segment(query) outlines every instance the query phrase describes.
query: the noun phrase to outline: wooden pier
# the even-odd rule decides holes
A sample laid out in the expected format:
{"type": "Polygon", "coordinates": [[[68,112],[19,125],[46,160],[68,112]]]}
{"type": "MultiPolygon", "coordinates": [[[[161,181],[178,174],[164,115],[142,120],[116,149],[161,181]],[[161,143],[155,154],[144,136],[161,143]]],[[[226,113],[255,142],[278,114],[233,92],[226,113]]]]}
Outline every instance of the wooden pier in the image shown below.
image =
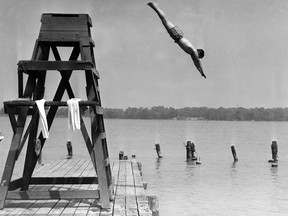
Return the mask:
{"type": "Polygon", "coordinates": [[[132,216],[147,216],[152,214],[148,204],[148,199],[145,194],[141,175],[136,160],[125,160],[115,161],[113,164],[112,174],[114,182],[114,192],[113,199],[110,203],[110,209],[100,209],[99,199],[94,199],[98,184],[92,179],[97,176],[90,160],[66,159],[65,160],[53,161],[38,167],[33,174],[33,179],[46,180],[50,178],[61,177],[61,184],[54,182],[51,184],[31,184],[29,188],[25,196],[25,200],[21,200],[24,198],[11,195],[6,200],[4,209],[0,211],[0,215],[81,215],[114,216],[119,215],[132,216]],[[69,195],[68,191],[75,191],[77,189],[81,197],[81,190],[86,193],[84,197],[90,197],[84,199],[80,197],[71,199],[67,198],[63,199],[54,199],[53,196],[62,192],[69,195]],[[47,191],[47,195],[46,199],[35,199],[38,191],[47,191]],[[77,184],[71,184],[71,177],[76,179],[81,182],[77,184]],[[87,181],[87,177],[90,177],[91,181],[87,181]],[[87,194],[90,190],[91,195],[87,194]],[[65,184],[62,184],[64,180],[65,184]]]}

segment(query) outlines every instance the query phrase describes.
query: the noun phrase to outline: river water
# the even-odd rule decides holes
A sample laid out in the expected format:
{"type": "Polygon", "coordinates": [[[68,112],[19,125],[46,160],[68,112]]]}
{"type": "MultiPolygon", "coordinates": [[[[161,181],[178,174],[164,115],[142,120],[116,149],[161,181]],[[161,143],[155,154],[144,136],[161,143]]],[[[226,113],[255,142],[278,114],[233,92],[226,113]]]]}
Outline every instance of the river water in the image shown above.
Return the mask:
{"type": "MultiPolygon", "coordinates": [[[[123,151],[130,157],[134,153],[143,166],[143,180],[148,183],[147,194],[155,195],[160,199],[160,216],[221,215],[262,215],[287,215],[288,209],[288,122],[237,122],[215,121],[190,121],[168,120],[116,120],[106,119],[105,124],[109,153],[111,160],[118,158],[119,151],[123,151]],[[197,152],[203,164],[197,165],[190,161],[186,161],[186,150],[183,144],[187,139],[195,142],[197,152]],[[273,167],[267,162],[271,157],[271,140],[277,140],[279,161],[278,167],[273,167]],[[235,145],[239,161],[234,164],[230,148],[231,144],[235,145]],[[155,142],[160,142],[163,159],[157,159],[155,148],[155,142]]],[[[67,118],[57,118],[54,122],[48,139],[43,150],[43,162],[66,158],[66,139],[71,139],[75,158],[89,158],[82,136],[79,131],[69,132],[67,128],[67,118]]],[[[0,142],[1,147],[0,170],[1,176],[11,140],[12,132],[8,117],[0,117],[0,129],[6,138],[0,142]]],[[[22,154],[15,167],[15,175],[21,174],[24,159],[22,154]]]]}

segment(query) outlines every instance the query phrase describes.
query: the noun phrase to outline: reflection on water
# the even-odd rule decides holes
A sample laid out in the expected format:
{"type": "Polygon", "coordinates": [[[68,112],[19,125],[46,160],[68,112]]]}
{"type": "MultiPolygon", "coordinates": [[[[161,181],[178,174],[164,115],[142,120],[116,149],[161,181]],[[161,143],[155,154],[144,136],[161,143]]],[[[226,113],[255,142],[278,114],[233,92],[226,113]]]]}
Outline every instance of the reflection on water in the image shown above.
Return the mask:
{"type": "Polygon", "coordinates": [[[271,176],[273,180],[277,180],[278,176],[278,166],[271,166],[270,170],[271,170],[270,174],[271,172],[271,176]]]}
{"type": "Polygon", "coordinates": [[[237,166],[238,160],[237,162],[233,162],[231,165],[231,174],[230,172],[232,180],[236,178],[237,176],[237,166]]]}
{"type": "Polygon", "coordinates": [[[186,159],[186,163],[188,168],[189,166],[192,167],[192,165],[196,165],[196,160],[188,159],[186,159]]]}
{"type": "Polygon", "coordinates": [[[159,169],[161,165],[161,160],[164,158],[157,158],[156,161],[155,165],[156,164],[155,168],[156,168],[157,171],[159,169]]]}

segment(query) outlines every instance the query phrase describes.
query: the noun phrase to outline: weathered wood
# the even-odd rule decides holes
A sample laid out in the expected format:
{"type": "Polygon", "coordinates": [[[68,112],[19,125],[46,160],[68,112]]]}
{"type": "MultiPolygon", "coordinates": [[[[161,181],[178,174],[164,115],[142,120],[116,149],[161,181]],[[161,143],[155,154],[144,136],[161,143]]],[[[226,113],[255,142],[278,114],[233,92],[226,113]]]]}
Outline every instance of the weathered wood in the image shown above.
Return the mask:
{"type": "Polygon", "coordinates": [[[137,202],[138,209],[139,215],[152,215],[152,213],[150,209],[149,210],[148,200],[143,187],[142,179],[139,168],[138,164],[140,163],[135,160],[132,160],[131,163],[133,170],[134,180],[135,190],[135,194],[137,202]]]}
{"type": "MultiPolygon", "coordinates": [[[[69,77],[68,79],[67,76],[70,72],[71,71],[60,71],[60,72],[62,79],[65,83],[65,87],[68,94],[69,98],[75,98],[72,88],[69,81],[69,77]]],[[[56,61],[61,61],[61,58],[56,45],[54,44],[50,46],[52,47],[51,48],[54,55],[56,61]]]]}
{"type": "Polygon", "coordinates": [[[111,189],[112,180],[109,179],[109,174],[111,175],[110,171],[110,165],[106,166],[104,162],[105,159],[103,153],[104,150],[103,149],[102,139],[97,139],[95,144],[94,147],[94,152],[96,152],[96,160],[97,174],[99,182],[100,191],[101,201],[102,199],[101,203],[103,208],[110,208],[111,206],[109,201],[112,197],[112,187],[111,189]],[[109,170],[107,170],[107,166],[109,169],[109,170]]]}
{"type": "MultiPolygon", "coordinates": [[[[18,147],[17,155],[16,156],[16,160],[18,160],[18,158],[23,148],[27,138],[31,129],[32,125],[34,125],[36,122],[38,115],[33,115],[27,128],[26,129],[26,130],[22,139],[18,147]]],[[[37,111],[35,112],[38,112],[38,108],[37,111]]]]}
{"type": "Polygon", "coordinates": [[[53,14],[45,13],[41,15],[41,20],[42,24],[41,27],[40,32],[44,32],[48,31],[48,32],[52,31],[57,31],[64,32],[69,31],[74,32],[81,31],[86,32],[87,36],[91,36],[89,28],[92,27],[92,21],[89,15],[87,14],[53,14]]]}
{"type": "Polygon", "coordinates": [[[231,150],[234,161],[235,162],[239,161],[238,160],[238,159],[235,147],[234,145],[231,145],[231,150]]]}
{"type": "Polygon", "coordinates": [[[30,183],[33,184],[98,184],[98,178],[96,177],[77,177],[80,176],[76,174],[75,177],[32,177],[30,183]]]}
{"type": "MultiPolygon", "coordinates": [[[[46,73],[51,70],[58,70],[62,76],[52,102],[46,102],[44,106],[50,106],[49,111],[47,116],[48,130],[50,130],[52,124],[59,106],[67,106],[67,103],[61,101],[65,91],[66,90],[70,99],[75,97],[69,80],[73,70],[80,70],[85,71],[86,82],[87,86],[86,90],[88,101],[80,102],[80,108],[82,112],[86,106],[89,106],[91,119],[91,137],[88,133],[82,117],[81,117],[81,129],[94,169],[94,176],[98,173],[99,186],[102,207],[109,208],[112,189],[112,178],[103,118],[103,110],[101,103],[98,84],[99,74],[96,68],[95,58],[93,49],[94,45],[94,41],[92,40],[90,28],[92,24],[90,17],[86,14],[43,14],[41,21],[42,22],[39,37],[36,41],[32,56],[32,60],[28,61],[19,61],[18,66],[18,85],[19,89],[18,96],[27,99],[21,100],[9,101],[5,103],[5,110],[9,115],[14,133],[19,133],[15,116],[20,113],[25,108],[27,111],[24,117],[26,121],[27,114],[31,114],[32,118],[23,138],[21,133],[18,142],[10,145],[16,149],[17,144],[17,151],[13,151],[12,164],[13,166],[8,168],[8,175],[4,176],[8,181],[0,182],[4,187],[4,191],[0,191],[0,197],[4,198],[2,201],[3,206],[11,178],[15,161],[18,157],[29,135],[24,168],[23,177],[12,183],[10,188],[14,189],[21,186],[21,191],[12,191],[8,193],[10,197],[32,198],[37,197],[37,193],[29,190],[29,186],[33,183],[37,184],[40,183],[54,184],[58,184],[52,188],[61,188],[63,183],[80,183],[82,188],[87,187],[92,178],[81,178],[77,181],[73,178],[88,172],[82,171],[83,167],[88,167],[87,161],[74,161],[62,163],[65,168],[65,172],[60,172],[57,168],[60,164],[53,166],[51,170],[46,173],[44,169],[36,174],[43,178],[31,178],[36,166],[39,154],[35,154],[35,140],[40,140],[42,150],[46,140],[41,133],[37,138],[37,133],[39,117],[35,104],[35,100],[43,99],[45,90],[46,73]],[[72,47],[72,51],[68,61],[62,61],[57,46],[72,47]],[[23,73],[28,74],[25,90],[23,93],[23,73]],[[56,61],[49,61],[50,49],[53,53],[56,61]],[[81,54],[81,60],[77,59],[81,54]],[[83,184],[86,180],[88,184],[83,184]]],[[[48,198],[48,191],[39,192],[39,198],[44,199],[48,198]]],[[[65,203],[56,203],[55,206],[61,206],[65,203]]],[[[52,191],[53,196],[48,199],[57,197],[52,191]]],[[[64,198],[68,192],[63,192],[64,198]]],[[[59,211],[53,210],[53,214],[59,211]]]]}
{"type": "Polygon", "coordinates": [[[28,111],[28,107],[21,107],[21,112],[18,117],[17,121],[17,125],[15,127],[15,132],[13,136],[10,148],[8,154],[2,177],[0,185],[0,209],[4,208],[5,204],[5,201],[11,179],[13,173],[14,167],[16,161],[16,157],[18,149],[18,146],[20,142],[23,132],[26,120],[26,118],[28,111]]]}
{"type": "MultiPolygon", "coordinates": [[[[33,215],[44,205],[45,201],[43,200],[35,200],[35,202],[30,206],[23,211],[22,215],[33,215]]],[[[52,188],[51,184],[50,186],[37,185],[39,186],[35,186],[29,190],[36,191],[47,191],[52,188]]]]}
{"type": "Polygon", "coordinates": [[[18,71],[18,97],[21,98],[23,97],[23,71],[18,71]]]}
{"type": "Polygon", "coordinates": [[[159,216],[159,201],[157,197],[158,196],[149,195],[148,197],[147,195],[149,207],[150,208],[152,212],[152,216],[159,216]]]}
{"type": "Polygon", "coordinates": [[[196,150],[195,149],[195,144],[193,142],[189,141],[187,141],[185,148],[186,146],[186,158],[189,159],[193,160],[197,160],[197,157],[195,155],[196,150]]]}
{"type": "Polygon", "coordinates": [[[132,215],[136,215],[138,212],[137,202],[135,192],[134,177],[131,163],[130,161],[126,161],[126,199],[126,215],[128,216],[132,215]]]}
{"type": "MultiPolygon", "coordinates": [[[[34,170],[39,156],[36,155],[35,150],[35,145],[38,127],[39,117],[39,112],[35,112],[34,116],[36,119],[32,124],[29,133],[29,137],[27,145],[26,156],[24,166],[23,177],[21,190],[28,190],[31,177],[34,170]]],[[[43,140],[42,133],[40,135],[40,140],[42,144],[43,140]]],[[[42,145],[41,143],[41,147],[42,149],[42,145]]]]}
{"type": "MultiPolygon", "coordinates": [[[[132,161],[127,160],[123,161],[114,161],[112,168],[113,178],[115,182],[114,187],[115,194],[114,201],[111,202],[111,209],[100,209],[97,200],[99,199],[89,198],[80,198],[54,199],[55,197],[51,200],[50,196],[56,193],[56,197],[60,195],[69,196],[71,192],[72,197],[79,196],[74,194],[80,191],[84,192],[89,191],[90,195],[87,196],[94,196],[92,191],[98,190],[98,184],[60,184],[52,184],[46,185],[46,182],[42,181],[43,185],[33,185],[28,192],[9,192],[9,196],[19,197],[24,196],[30,196],[31,199],[37,194],[37,198],[40,193],[43,199],[30,200],[12,200],[0,214],[12,212],[17,215],[79,215],[118,215],[122,212],[124,215],[151,216],[152,212],[149,208],[148,198],[144,192],[142,179],[139,173],[138,166],[136,160],[132,161]]],[[[67,180],[71,172],[79,176],[85,173],[88,175],[90,171],[95,174],[92,163],[86,160],[78,160],[72,159],[48,163],[36,169],[31,180],[36,179],[40,180],[45,177],[35,177],[40,175],[44,175],[45,169],[51,177],[57,175],[64,175],[67,180]]],[[[154,205],[154,216],[155,214],[155,210],[154,205]]],[[[56,179],[60,180],[62,177],[56,179]]]]}
{"type": "Polygon", "coordinates": [[[91,199],[98,199],[100,198],[99,191],[97,190],[79,190],[75,191],[9,191],[7,195],[7,199],[20,200],[28,200],[45,199],[43,200],[52,199],[80,199],[84,198],[91,199]]]}
{"type": "Polygon", "coordinates": [[[115,191],[114,205],[113,208],[114,215],[125,215],[125,211],[126,203],[125,196],[126,190],[125,192],[126,177],[126,173],[125,175],[126,169],[126,161],[119,161],[119,169],[118,173],[117,180],[115,183],[116,190],[115,191]]]}
{"type": "Polygon", "coordinates": [[[37,39],[40,45],[47,45],[61,47],[72,47],[78,45],[80,41],[82,44],[80,45],[82,46],[95,47],[95,43],[93,39],[91,37],[83,35],[81,36],[81,40],[80,40],[79,35],[75,35],[75,33],[67,32],[61,34],[53,35],[53,33],[46,32],[44,34],[40,32],[38,39],[37,39]],[[50,36],[52,37],[48,38],[46,38],[50,36]],[[64,40],[63,38],[64,35],[64,40]]]}
{"type": "Polygon", "coordinates": [[[66,160],[55,160],[55,161],[47,163],[47,164],[44,165],[46,166],[42,166],[38,167],[35,171],[34,169],[33,175],[34,177],[36,176],[40,176],[39,172],[40,173],[53,169],[53,167],[57,166],[57,165],[65,163],[65,161],[68,161],[66,160]]]}
{"type": "Polygon", "coordinates": [[[275,162],[279,161],[278,160],[278,149],[277,142],[276,141],[272,141],[271,148],[272,154],[272,158],[274,161],[275,162]]]}
{"type": "Polygon", "coordinates": [[[14,135],[16,133],[17,123],[15,115],[11,114],[9,114],[9,118],[11,125],[13,133],[14,135]]]}
{"type": "MultiPolygon", "coordinates": [[[[5,100],[4,105],[11,106],[36,106],[36,105],[35,101],[25,100],[9,100],[11,101],[6,101],[5,100]]],[[[99,104],[99,102],[91,101],[90,101],[83,100],[79,101],[79,106],[96,106],[97,110],[99,110],[99,113],[96,114],[102,114],[103,112],[103,108],[98,106],[99,104]]],[[[67,106],[67,102],[65,101],[45,101],[45,106],[67,106]]]]}
{"type": "Polygon", "coordinates": [[[119,154],[119,160],[123,160],[124,158],[124,151],[120,151],[119,154]]]}
{"type": "Polygon", "coordinates": [[[70,70],[89,70],[93,71],[94,67],[92,63],[88,61],[81,61],[77,60],[71,61],[56,61],[38,60],[22,60],[18,62],[18,71],[22,71],[25,73],[29,74],[29,72],[33,71],[37,71],[39,72],[43,70],[43,71],[50,70],[57,70],[61,71],[70,70]]]}
{"type": "Polygon", "coordinates": [[[157,143],[155,145],[156,152],[158,156],[158,158],[162,158],[163,157],[161,152],[160,145],[161,144],[157,143]]]}

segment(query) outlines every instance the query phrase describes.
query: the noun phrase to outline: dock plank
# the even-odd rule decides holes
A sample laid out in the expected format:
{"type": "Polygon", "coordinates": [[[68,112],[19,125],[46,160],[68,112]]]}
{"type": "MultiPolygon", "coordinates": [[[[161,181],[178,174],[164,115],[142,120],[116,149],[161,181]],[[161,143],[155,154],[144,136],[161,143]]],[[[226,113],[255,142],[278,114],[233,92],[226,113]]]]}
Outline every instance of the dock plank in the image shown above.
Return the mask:
{"type": "Polygon", "coordinates": [[[134,180],[132,166],[130,161],[127,161],[126,164],[126,216],[133,216],[138,215],[138,212],[136,198],[135,193],[134,180]]]}
{"type": "Polygon", "coordinates": [[[41,167],[39,171],[35,170],[35,174],[33,174],[33,176],[37,176],[39,177],[44,176],[48,176],[50,175],[65,164],[66,162],[66,160],[62,160],[60,161],[54,165],[50,163],[46,164],[41,167]]]}
{"type": "MultiPolygon", "coordinates": [[[[94,198],[61,199],[14,200],[6,200],[6,207],[2,210],[0,210],[0,215],[59,215],[63,216],[74,215],[116,216],[151,216],[152,214],[148,205],[148,200],[146,196],[138,166],[136,161],[125,160],[117,161],[111,162],[114,195],[114,199],[111,203],[111,209],[101,209],[99,200],[94,198]]],[[[73,158],[47,163],[37,168],[33,174],[33,177],[95,177],[96,173],[90,160],[73,159],[73,158]]],[[[58,191],[74,191],[76,190],[80,192],[86,190],[93,191],[98,189],[99,185],[97,184],[64,184],[51,184],[47,185],[41,184],[29,186],[29,191],[33,192],[58,191]]]]}
{"type": "MultiPolygon", "coordinates": [[[[25,212],[25,208],[26,208],[33,204],[34,203],[23,203],[16,200],[8,200],[10,201],[8,205],[4,207],[6,208],[3,210],[7,213],[3,215],[13,215],[18,214],[20,215],[24,210],[25,212]]],[[[33,190],[34,186],[31,186],[30,189],[33,190]]],[[[2,215],[1,210],[0,211],[0,215],[2,215]]]]}
{"type": "MultiPolygon", "coordinates": [[[[38,209],[36,213],[34,214],[41,215],[48,215],[52,208],[53,210],[54,206],[56,206],[59,200],[57,199],[53,199],[49,200],[45,200],[45,202],[44,202],[42,207],[38,209]]],[[[49,190],[50,191],[58,190],[59,188],[59,186],[57,186],[53,185],[49,190]]]]}
{"type": "Polygon", "coordinates": [[[113,210],[113,214],[116,215],[125,215],[125,209],[126,201],[125,197],[126,189],[125,185],[126,183],[126,174],[125,176],[126,168],[126,161],[119,161],[119,170],[118,175],[117,182],[115,182],[116,189],[115,194],[115,198],[113,210]]]}
{"type": "Polygon", "coordinates": [[[45,172],[45,171],[54,169],[54,167],[58,165],[58,167],[60,163],[61,164],[65,163],[66,160],[62,159],[64,160],[57,160],[49,162],[45,164],[40,165],[42,166],[38,165],[37,164],[36,168],[33,173],[33,176],[37,176],[38,173],[45,172]]]}
{"type": "Polygon", "coordinates": [[[140,172],[138,168],[138,165],[136,161],[132,161],[131,165],[132,165],[134,181],[135,191],[137,206],[139,214],[139,216],[153,215],[149,208],[148,202],[143,185],[142,178],[140,172]]]}
{"type": "MultiPolygon", "coordinates": [[[[71,199],[66,206],[61,215],[67,216],[72,215],[74,214],[77,208],[81,201],[81,199],[71,199]]],[[[79,183],[78,185],[74,184],[68,189],[72,191],[75,190],[79,190],[79,189],[81,185],[79,183]]]]}
{"type": "MultiPolygon", "coordinates": [[[[91,203],[87,201],[89,200],[87,199],[81,199],[81,200],[77,208],[76,207],[75,215],[86,215],[89,209],[89,207],[91,203]]],[[[87,190],[89,189],[89,185],[87,184],[82,184],[79,189],[80,190],[87,190]]]]}
{"type": "MultiPolygon", "coordinates": [[[[100,213],[101,211],[99,207],[99,200],[91,199],[86,199],[85,201],[90,203],[90,205],[87,212],[87,215],[100,216],[100,213]]],[[[90,190],[94,190],[98,189],[98,185],[96,184],[90,184],[89,187],[90,190]]]]}
{"type": "MultiPolygon", "coordinates": [[[[82,176],[82,174],[88,167],[90,162],[86,160],[85,159],[84,163],[81,164],[81,166],[78,166],[80,167],[76,170],[75,171],[72,175],[72,177],[75,177],[82,176]]],[[[96,176],[96,173],[95,174],[96,176]]]]}
{"type": "MultiPolygon", "coordinates": [[[[32,215],[36,213],[38,209],[40,209],[46,201],[44,200],[35,200],[35,202],[21,214],[24,215],[32,215]]],[[[51,185],[35,185],[34,187],[29,190],[34,191],[43,191],[48,190],[53,186],[51,185]]]]}

